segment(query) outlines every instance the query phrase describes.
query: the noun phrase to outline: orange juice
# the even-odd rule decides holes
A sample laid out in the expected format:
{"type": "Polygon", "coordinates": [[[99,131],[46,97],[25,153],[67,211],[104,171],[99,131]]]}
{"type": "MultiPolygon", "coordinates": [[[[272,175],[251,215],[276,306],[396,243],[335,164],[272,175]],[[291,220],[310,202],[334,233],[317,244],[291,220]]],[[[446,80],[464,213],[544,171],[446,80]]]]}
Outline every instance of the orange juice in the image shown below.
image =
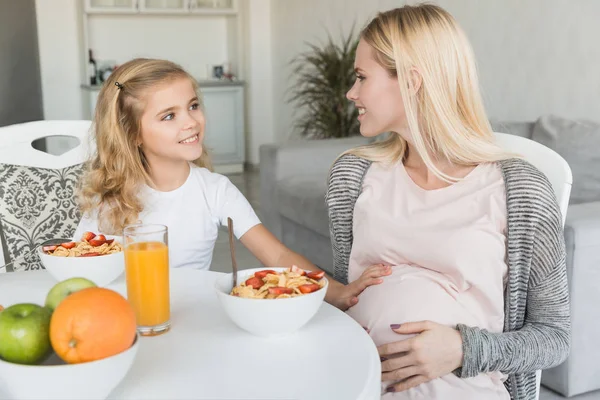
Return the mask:
{"type": "Polygon", "coordinates": [[[138,327],[154,327],[162,324],[169,323],[170,313],[168,246],[164,243],[158,242],[138,242],[127,245],[125,249],[126,278],[128,299],[135,311],[138,327]]]}

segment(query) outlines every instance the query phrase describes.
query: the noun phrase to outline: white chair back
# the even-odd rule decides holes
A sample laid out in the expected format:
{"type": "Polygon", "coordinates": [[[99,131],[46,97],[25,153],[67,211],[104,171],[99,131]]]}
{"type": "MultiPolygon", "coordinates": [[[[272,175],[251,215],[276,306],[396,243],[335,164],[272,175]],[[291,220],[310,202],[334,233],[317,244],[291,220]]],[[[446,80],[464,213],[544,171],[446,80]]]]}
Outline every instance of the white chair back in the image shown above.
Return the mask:
{"type": "MultiPolygon", "coordinates": [[[[539,143],[527,138],[509,134],[495,132],[497,143],[506,150],[519,154],[546,175],[554,190],[562,215],[562,219],[563,227],[565,222],[569,201],[573,179],[571,170],[565,159],[553,150],[539,143]]],[[[537,384],[537,393],[536,400],[539,399],[541,379],[541,369],[536,372],[537,384]]]]}
{"type": "Polygon", "coordinates": [[[81,121],[37,121],[0,127],[0,163],[20,165],[43,168],[63,168],[81,163],[89,157],[92,146],[90,140],[89,132],[91,125],[91,121],[85,120],[81,121]],[[80,144],[58,156],[35,149],[32,144],[35,140],[45,138],[49,142],[53,141],[53,136],[62,136],[77,139],[80,144]]]}
{"type": "MultiPolygon", "coordinates": [[[[47,121],[37,121],[0,127],[0,163],[27,166],[40,168],[59,169],[79,164],[87,160],[93,148],[89,133],[92,121],[82,120],[67,121],[49,120],[47,121]],[[32,144],[35,140],[45,138],[50,141],[53,136],[71,137],[70,143],[75,138],[79,143],[73,148],[59,155],[50,154],[34,148],[32,144]]],[[[0,267],[4,258],[4,251],[0,244],[0,267]]]]}

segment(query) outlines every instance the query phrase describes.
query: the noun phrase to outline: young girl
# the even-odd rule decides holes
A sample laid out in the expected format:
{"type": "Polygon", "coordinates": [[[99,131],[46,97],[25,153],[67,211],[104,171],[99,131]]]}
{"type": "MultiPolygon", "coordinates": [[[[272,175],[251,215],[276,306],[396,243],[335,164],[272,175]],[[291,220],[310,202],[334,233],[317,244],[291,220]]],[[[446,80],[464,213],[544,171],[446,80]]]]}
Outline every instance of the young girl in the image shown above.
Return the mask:
{"type": "MultiPolygon", "coordinates": [[[[227,226],[228,216],[233,220],[235,236],[267,267],[296,265],[311,270],[319,270],[306,259],[288,249],[262,225],[248,202],[235,186],[224,176],[210,171],[209,157],[202,145],[206,123],[196,81],[178,65],[164,60],[136,59],[122,65],[112,73],[99,93],[93,128],[97,149],[82,178],[79,196],[83,217],[74,235],[77,240],[87,231],[121,235],[125,226],[137,222],[162,224],[168,226],[170,266],[174,268],[188,267],[207,270],[210,266],[219,225],[227,226]]],[[[357,283],[345,286],[332,280],[325,300],[344,310],[357,302],[357,296],[367,286],[380,282],[379,278],[387,272],[382,266],[372,266],[357,283]]]]}
{"type": "Polygon", "coordinates": [[[565,359],[569,350],[570,323],[565,255],[561,216],[553,191],[546,177],[531,165],[497,147],[480,98],[474,60],[468,40],[453,18],[445,10],[433,5],[407,6],[379,14],[362,32],[355,59],[356,82],[346,96],[358,107],[361,135],[369,137],[391,131],[388,140],[352,150],[338,159],[332,167],[327,195],[335,263],[335,277],[342,282],[357,280],[370,265],[381,263],[391,265],[393,273],[380,285],[368,287],[361,295],[359,303],[347,312],[369,330],[381,354],[384,397],[397,399],[532,400],[536,398],[536,371],[557,365],[565,359]]]}

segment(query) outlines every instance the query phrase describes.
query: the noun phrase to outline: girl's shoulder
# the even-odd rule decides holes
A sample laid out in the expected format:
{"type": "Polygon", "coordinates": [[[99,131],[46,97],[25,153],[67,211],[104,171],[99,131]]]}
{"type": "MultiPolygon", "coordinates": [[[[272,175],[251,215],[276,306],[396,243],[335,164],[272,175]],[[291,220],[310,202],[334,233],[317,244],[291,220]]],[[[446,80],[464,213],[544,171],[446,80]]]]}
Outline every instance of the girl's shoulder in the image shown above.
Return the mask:
{"type": "Polygon", "coordinates": [[[201,186],[203,191],[210,193],[211,192],[217,193],[218,192],[227,191],[230,186],[233,186],[233,184],[228,177],[219,173],[211,171],[206,168],[192,165],[191,175],[193,180],[195,181],[197,185],[201,186]]]}

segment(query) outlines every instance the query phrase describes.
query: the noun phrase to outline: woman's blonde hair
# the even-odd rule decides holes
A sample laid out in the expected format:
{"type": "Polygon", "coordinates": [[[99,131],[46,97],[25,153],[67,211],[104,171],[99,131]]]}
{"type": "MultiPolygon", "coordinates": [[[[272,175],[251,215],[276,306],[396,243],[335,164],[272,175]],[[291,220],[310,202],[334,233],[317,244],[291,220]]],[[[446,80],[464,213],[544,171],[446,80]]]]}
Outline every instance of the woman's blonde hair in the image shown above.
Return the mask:
{"type": "MultiPolygon", "coordinates": [[[[137,197],[142,184],[151,183],[146,159],[139,145],[141,126],[141,119],[145,106],[145,98],[151,89],[179,79],[189,79],[201,103],[201,98],[196,80],[179,65],[165,60],[147,59],[134,59],[118,67],[104,84],[99,94],[92,126],[93,138],[96,150],[86,167],[79,186],[78,197],[80,208],[83,213],[92,213],[96,212],[100,230],[105,233],[120,234],[125,225],[136,222],[143,207],[142,201],[137,197]]],[[[196,165],[211,169],[210,159],[204,148],[200,159],[193,161],[196,165]]]]}
{"type": "MultiPolygon", "coordinates": [[[[513,157],[494,143],[494,135],[486,115],[481,97],[473,52],[467,37],[451,15],[439,6],[428,4],[413,5],[409,5],[378,14],[361,33],[361,38],[374,49],[374,58],[393,77],[397,78],[404,106],[409,130],[415,147],[427,166],[436,176],[448,182],[456,182],[456,178],[445,174],[434,165],[432,155],[459,165],[471,165],[513,157]],[[417,89],[411,76],[416,71],[421,77],[421,85],[417,89]]],[[[389,137],[382,141],[352,149],[347,152],[372,161],[390,163],[405,159],[408,143],[397,133],[392,133],[389,137]]]]}

